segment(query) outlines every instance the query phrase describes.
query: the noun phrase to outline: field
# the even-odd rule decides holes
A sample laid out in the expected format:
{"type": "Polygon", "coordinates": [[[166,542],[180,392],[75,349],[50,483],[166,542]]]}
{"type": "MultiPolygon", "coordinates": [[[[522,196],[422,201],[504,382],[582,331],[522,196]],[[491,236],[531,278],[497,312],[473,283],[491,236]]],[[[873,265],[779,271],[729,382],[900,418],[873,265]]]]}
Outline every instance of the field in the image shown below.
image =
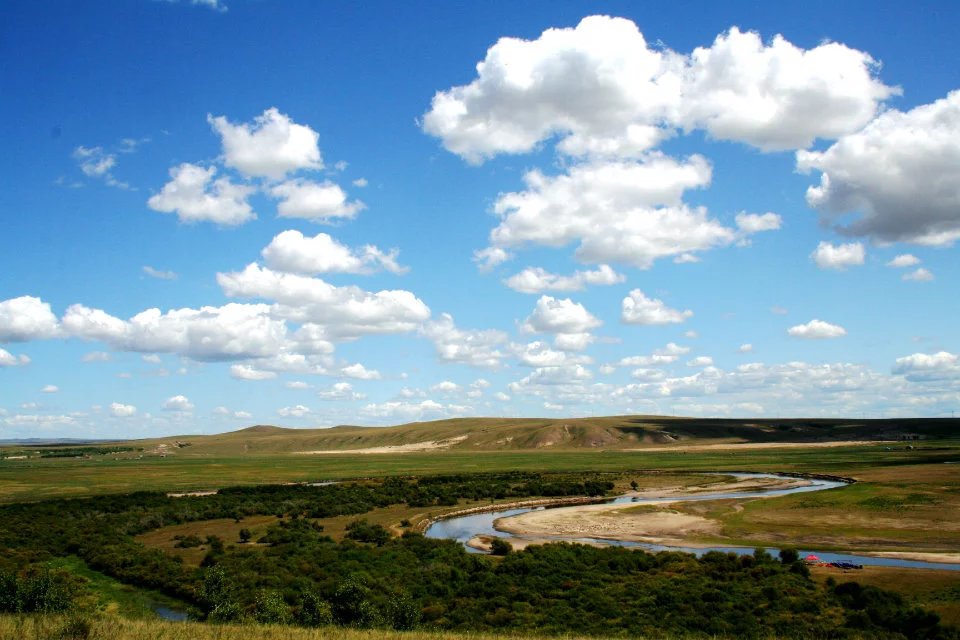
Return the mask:
{"type": "MultiPolygon", "coordinates": [[[[923,553],[956,553],[960,548],[960,474],[952,463],[960,461],[960,439],[938,437],[957,426],[951,420],[895,427],[885,421],[866,432],[864,425],[812,424],[800,420],[761,426],[712,421],[699,439],[692,435],[690,424],[646,421],[634,432],[621,416],[589,424],[512,421],[479,424],[487,439],[473,449],[463,446],[463,421],[380,429],[342,428],[338,434],[294,433],[271,427],[258,427],[230,434],[123,443],[130,450],[78,457],[19,457],[36,449],[9,447],[0,458],[0,503],[32,502],[61,497],[80,497],[148,491],[210,491],[232,486],[314,482],[332,480],[515,471],[548,472],[613,472],[617,492],[628,491],[631,480],[643,488],[691,485],[714,480],[695,473],[715,471],[762,471],[839,476],[856,480],[855,484],[836,490],[767,499],[686,503],[669,509],[715,522],[715,527],[691,533],[688,540],[701,543],[923,553]],[[390,450],[411,442],[453,442],[449,445],[418,451],[390,450]],[[606,447],[594,446],[589,439],[615,432],[621,435],[606,447]],[[545,435],[558,433],[574,434],[566,441],[542,447],[545,435]],[[913,432],[927,433],[925,439],[907,443],[891,439],[913,432]],[[393,452],[361,455],[349,450],[372,447],[393,452]],[[527,434],[525,447],[515,446],[522,431],[527,434]],[[658,439],[665,432],[676,438],[667,444],[658,439]],[[325,454],[303,455],[307,451],[326,450],[325,454]]],[[[88,608],[99,612],[92,637],[131,638],[179,638],[183,626],[131,621],[150,617],[164,596],[132,588],[89,568],[78,558],[59,558],[49,565],[80,577],[93,595],[88,608]]],[[[815,569],[815,579],[854,579],[901,593],[911,603],[937,612],[946,623],[960,624],[960,572],[870,568],[852,575],[832,575],[831,570],[815,569]]],[[[176,548],[181,536],[216,536],[235,548],[270,548],[255,542],[280,520],[267,514],[238,519],[216,518],[157,528],[137,536],[137,542],[181,559],[185,568],[199,566],[209,547],[176,548]],[[250,530],[252,543],[240,544],[240,529],[250,530]]],[[[463,500],[455,506],[411,507],[403,504],[374,509],[362,517],[399,535],[405,530],[400,521],[413,524],[448,511],[479,505],[463,500]]],[[[28,620],[8,617],[0,619],[0,637],[44,637],[35,625],[67,624],[62,620],[28,620]]],[[[354,515],[314,519],[326,535],[340,541],[354,515]]],[[[212,638],[234,638],[229,627],[200,628],[212,638]]],[[[364,637],[363,632],[336,631],[347,640],[364,637]]],[[[257,637],[271,637],[269,628],[258,628],[257,637]]],[[[417,638],[444,638],[443,634],[416,634],[417,638]]],[[[303,638],[320,637],[303,630],[303,638]]]]}

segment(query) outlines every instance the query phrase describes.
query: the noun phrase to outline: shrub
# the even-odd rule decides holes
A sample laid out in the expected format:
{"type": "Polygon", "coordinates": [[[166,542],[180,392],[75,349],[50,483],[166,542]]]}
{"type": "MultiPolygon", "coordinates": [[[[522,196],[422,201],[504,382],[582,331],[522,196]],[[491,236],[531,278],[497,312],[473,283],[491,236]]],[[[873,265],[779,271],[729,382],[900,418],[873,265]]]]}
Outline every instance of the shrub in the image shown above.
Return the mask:
{"type": "Polygon", "coordinates": [[[513,551],[512,545],[507,541],[502,538],[496,537],[491,541],[490,548],[492,555],[505,556],[513,551]]]}

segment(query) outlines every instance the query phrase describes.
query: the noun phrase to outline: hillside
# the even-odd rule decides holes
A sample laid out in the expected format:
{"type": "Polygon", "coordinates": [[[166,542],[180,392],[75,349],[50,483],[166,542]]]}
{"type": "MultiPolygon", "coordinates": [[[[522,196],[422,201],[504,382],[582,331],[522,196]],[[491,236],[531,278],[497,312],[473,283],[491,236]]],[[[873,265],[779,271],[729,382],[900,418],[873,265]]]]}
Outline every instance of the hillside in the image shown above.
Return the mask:
{"type": "Polygon", "coordinates": [[[229,455],[295,453],[398,453],[435,450],[476,451],[521,450],[617,450],[750,443],[760,444],[898,440],[914,436],[924,439],[935,439],[960,434],[960,419],[829,420],[815,419],[744,420],[684,418],[649,416],[613,416],[569,419],[529,418],[463,418],[385,427],[342,426],[324,429],[292,429],[267,425],[259,425],[233,432],[203,436],[180,436],[136,442],[148,451],[188,455],[229,455]]]}

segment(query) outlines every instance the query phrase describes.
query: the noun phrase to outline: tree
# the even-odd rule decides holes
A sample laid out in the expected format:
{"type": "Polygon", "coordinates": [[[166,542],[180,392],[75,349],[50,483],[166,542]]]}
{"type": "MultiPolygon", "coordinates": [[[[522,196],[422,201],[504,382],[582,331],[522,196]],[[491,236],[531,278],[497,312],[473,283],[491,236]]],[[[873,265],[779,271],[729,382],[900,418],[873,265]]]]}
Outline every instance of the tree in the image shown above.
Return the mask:
{"type": "Polygon", "coordinates": [[[239,531],[239,538],[241,543],[245,543],[249,542],[252,537],[252,533],[248,528],[244,528],[239,531]]]}
{"type": "Polygon", "coordinates": [[[513,551],[512,545],[503,538],[495,537],[491,542],[490,546],[491,554],[498,556],[505,556],[513,551]]]}
{"type": "Polygon", "coordinates": [[[280,593],[273,591],[261,591],[258,595],[256,600],[254,612],[254,618],[259,622],[273,624],[288,624],[291,618],[289,609],[280,593]]]}
{"type": "Polygon", "coordinates": [[[782,548],[779,553],[779,558],[782,564],[786,565],[790,565],[799,560],[799,555],[798,551],[794,548],[782,548]]]}
{"type": "Polygon", "coordinates": [[[296,619],[299,624],[310,627],[316,627],[328,625],[333,623],[333,616],[330,604],[321,598],[314,591],[306,591],[303,596],[303,600],[301,606],[296,615],[296,619]]]}

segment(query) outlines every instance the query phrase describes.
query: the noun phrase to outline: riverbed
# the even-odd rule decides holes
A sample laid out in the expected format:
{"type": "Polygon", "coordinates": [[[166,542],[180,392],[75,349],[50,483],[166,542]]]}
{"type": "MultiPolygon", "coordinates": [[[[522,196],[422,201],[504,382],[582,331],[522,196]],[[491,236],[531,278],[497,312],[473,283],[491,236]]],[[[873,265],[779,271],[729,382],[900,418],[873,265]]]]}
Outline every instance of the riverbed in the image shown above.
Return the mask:
{"type": "MultiPolygon", "coordinates": [[[[591,514],[596,515],[630,506],[665,504],[681,502],[732,499],[768,498],[799,493],[838,489],[849,483],[841,480],[820,478],[802,478],[780,474],[742,473],[721,473],[736,478],[735,483],[722,485],[722,490],[645,493],[632,493],[595,505],[514,508],[473,514],[436,521],[426,529],[427,537],[457,540],[467,546],[468,552],[483,552],[468,543],[479,538],[501,537],[523,546],[527,544],[564,541],[604,546],[618,546],[652,551],[679,551],[701,555],[710,551],[717,551],[748,555],[754,552],[754,547],[726,546],[693,546],[682,543],[682,534],[697,530],[696,522],[678,519],[674,530],[679,536],[647,536],[611,529],[597,529],[595,521],[592,527],[580,521],[591,514]],[[593,535],[579,535],[580,531],[591,531],[593,535]]],[[[881,556],[802,549],[801,557],[814,555],[824,562],[845,562],[861,565],[960,570],[960,565],[944,553],[943,562],[917,560],[904,557],[881,556]]],[[[668,531],[666,523],[660,522],[660,532],[668,531]]],[[[772,553],[777,554],[780,549],[766,548],[772,553]]]]}

